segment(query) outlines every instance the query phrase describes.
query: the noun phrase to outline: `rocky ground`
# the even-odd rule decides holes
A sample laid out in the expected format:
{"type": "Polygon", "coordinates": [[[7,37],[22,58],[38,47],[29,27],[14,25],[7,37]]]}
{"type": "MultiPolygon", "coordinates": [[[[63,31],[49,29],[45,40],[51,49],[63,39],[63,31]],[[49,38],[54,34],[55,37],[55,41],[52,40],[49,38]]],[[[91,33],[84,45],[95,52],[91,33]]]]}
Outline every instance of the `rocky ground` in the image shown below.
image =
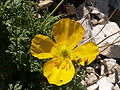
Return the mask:
{"type": "MultiPolygon", "coordinates": [[[[65,1],[55,13],[56,14],[67,14],[67,17],[74,19],[83,24],[84,27],[86,32],[84,39],[84,41],[90,38],[95,42],[97,43],[101,52],[96,61],[91,64],[90,66],[86,67],[87,75],[85,79],[81,83],[88,86],[87,90],[120,90],[120,27],[120,1],[118,0],[65,0],[65,1]],[[115,13],[112,12],[116,11],[115,12],[115,13]],[[98,33],[99,31],[99,35],[98,33]]],[[[56,6],[60,0],[37,0],[38,4],[35,6],[40,10],[49,7],[50,11],[51,10],[56,7],[56,6]]]]}

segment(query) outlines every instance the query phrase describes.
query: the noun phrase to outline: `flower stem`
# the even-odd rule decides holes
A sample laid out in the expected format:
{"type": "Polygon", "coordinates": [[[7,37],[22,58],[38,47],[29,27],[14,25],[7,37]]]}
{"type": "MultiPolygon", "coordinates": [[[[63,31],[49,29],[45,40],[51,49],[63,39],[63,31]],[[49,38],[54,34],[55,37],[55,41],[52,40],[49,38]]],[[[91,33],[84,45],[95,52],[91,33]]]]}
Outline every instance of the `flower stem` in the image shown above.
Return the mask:
{"type": "Polygon", "coordinates": [[[61,1],[56,7],[48,16],[41,25],[42,27],[44,25],[49,18],[60,6],[64,1],[65,0],[61,0],[61,1]]]}

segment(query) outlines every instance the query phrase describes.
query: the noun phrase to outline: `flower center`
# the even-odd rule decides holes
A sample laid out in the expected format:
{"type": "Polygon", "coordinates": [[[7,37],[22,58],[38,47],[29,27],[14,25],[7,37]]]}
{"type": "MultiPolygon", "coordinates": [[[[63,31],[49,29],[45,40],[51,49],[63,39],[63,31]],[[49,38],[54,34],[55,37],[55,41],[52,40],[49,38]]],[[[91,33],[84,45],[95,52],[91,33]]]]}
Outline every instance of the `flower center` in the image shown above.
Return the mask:
{"type": "Polygon", "coordinates": [[[69,58],[70,60],[71,54],[71,49],[66,45],[68,44],[62,44],[64,43],[60,44],[59,44],[57,49],[57,53],[58,55],[57,56],[64,60],[64,59],[68,59],[69,58]]]}
{"type": "Polygon", "coordinates": [[[53,47],[52,52],[53,50],[53,55],[58,58],[59,58],[59,60],[73,59],[72,58],[72,52],[71,48],[69,48],[67,44],[63,42],[62,43],[58,43],[53,47]]]}
{"type": "Polygon", "coordinates": [[[69,52],[66,50],[64,50],[60,53],[63,55],[61,56],[65,58],[69,56],[69,52]]]}

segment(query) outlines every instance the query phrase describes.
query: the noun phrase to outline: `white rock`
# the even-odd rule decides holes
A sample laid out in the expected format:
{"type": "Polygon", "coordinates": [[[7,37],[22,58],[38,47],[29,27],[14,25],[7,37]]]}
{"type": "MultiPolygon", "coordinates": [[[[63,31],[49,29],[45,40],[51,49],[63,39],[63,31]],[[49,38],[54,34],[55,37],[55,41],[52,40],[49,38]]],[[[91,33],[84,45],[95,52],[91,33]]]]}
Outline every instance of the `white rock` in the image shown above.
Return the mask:
{"type": "Polygon", "coordinates": [[[37,8],[41,10],[42,9],[44,9],[50,6],[53,2],[53,0],[39,0],[39,2],[36,6],[37,8]]]}
{"type": "Polygon", "coordinates": [[[105,66],[103,65],[101,65],[101,71],[100,75],[101,75],[105,74],[105,66]]]}
{"type": "Polygon", "coordinates": [[[87,86],[87,90],[95,90],[99,87],[98,86],[97,84],[94,84],[92,85],[88,87],[87,86]]]}
{"type": "Polygon", "coordinates": [[[103,60],[107,62],[113,62],[111,63],[116,64],[116,60],[112,58],[107,58],[103,60]]]}
{"type": "Polygon", "coordinates": [[[111,74],[108,76],[111,82],[112,83],[116,83],[118,81],[118,77],[116,72],[112,73],[114,74],[111,74]]]}
{"type": "MultiPolygon", "coordinates": [[[[112,22],[108,22],[100,34],[97,35],[94,39],[96,43],[97,43],[104,39],[110,35],[114,33],[119,31],[120,29],[116,23],[112,22]]],[[[107,49],[103,52],[101,53],[104,55],[108,56],[109,57],[116,58],[120,58],[120,43],[118,43],[111,46],[111,47],[107,49]]],[[[111,37],[110,37],[102,43],[97,46],[101,47],[99,46],[104,46],[112,43],[116,38],[120,36],[120,33],[117,33],[117,34],[111,37]]],[[[102,29],[103,25],[95,25],[97,26],[93,27],[92,33],[93,37],[95,35],[102,29]]],[[[103,50],[105,48],[100,48],[100,50],[103,50]]]]}
{"type": "Polygon", "coordinates": [[[83,80],[82,79],[81,84],[87,86],[86,82],[83,80]]]}
{"type": "Polygon", "coordinates": [[[117,83],[116,85],[115,83],[114,90],[120,90],[120,88],[117,83]]]}
{"type": "Polygon", "coordinates": [[[120,83],[120,65],[116,64],[115,68],[117,72],[117,75],[120,83]]]}
{"type": "Polygon", "coordinates": [[[87,74],[88,73],[94,73],[94,71],[95,73],[94,68],[90,67],[86,67],[87,74]]]}
{"type": "Polygon", "coordinates": [[[109,77],[111,82],[113,83],[117,83],[119,81],[120,83],[120,65],[116,63],[116,60],[111,58],[109,59],[107,59],[101,60],[101,62],[104,66],[105,64],[106,69],[104,70],[106,70],[108,74],[108,78],[109,77]]]}
{"type": "Polygon", "coordinates": [[[96,82],[98,78],[97,77],[94,73],[87,74],[87,77],[85,79],[86,83],[89,85],[90,85],[96,82]]]}
{"type": "Polygon", "coordinates": [[[114,73],[115,72],[116,60],[114,59],[105,59],[102,61],[105,61],[108,72],[110,75],[110,73],[114,73]]]}
{"type": "Polygon", "coordinates": [[[79,23],[82,23],[82,25],[85,31],[85,34],[82,41],[79,43],[80,46],[81,42],[83,42],[88,39],[91,38],[92,35],[91,36],[92,32],[91,31],[92,31],[92,26],[91,26],[92,25],[90,19],[85,19],[84,17],[83,19],[80,20],[78,20],[79,23]],[[85,20],[84,19],[85,19],[85,20]],[[84,22],[83,21],[84,21],[84,22]],[[83,23],[82,22],[83,22],[83,23]]]}
{"type": "Polygon", "coordinates": [[[77,6],[77,11],[76,15],[77,19],[82,19],[80,18],[88,17],[86,18],[91,20],[89,21],[93,22],[91,23],[95,25],[98,24],[104,24],[105,22],[108,18],[108,0],[85,0],[85,3],[84,3],[78,7],[77,6]]]}
{"type": "Polygon", "coordinates": [[[108,77],[104,77],[100,79],[97,83],[99,87],[99,90],[113,90],[114,85],[111,83],[108,77]]]}

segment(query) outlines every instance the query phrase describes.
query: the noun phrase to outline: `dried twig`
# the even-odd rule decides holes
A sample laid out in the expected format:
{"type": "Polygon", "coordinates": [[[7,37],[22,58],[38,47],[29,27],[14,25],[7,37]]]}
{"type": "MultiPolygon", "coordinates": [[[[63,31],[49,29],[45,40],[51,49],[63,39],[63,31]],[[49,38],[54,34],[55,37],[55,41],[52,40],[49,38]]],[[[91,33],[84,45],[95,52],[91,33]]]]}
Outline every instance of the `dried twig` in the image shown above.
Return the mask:
{"type": "Polygon", "coordinates": [[[120,31],[118,31],[110,35],[104,39],[97,43],[97,45],[101,44],[103,42],[107,39],[113,36],[114,35],[118,34],[120,31]]]}
{"type": "Polygon", "coordinates": [[[104,46],[102,46],[98,48],[106,47],[106,48],[103,49],[102,51],[99,52],[102,52],[111,46],[110,46],[120,42],[120,40],[116,41],[120,36],[115,39],[112,43],[104,46]],[[108,46],[108,47],[106,47],[106,46],[108,46]],[[116,42],[115,41],[116,41],[116,42]]]}

